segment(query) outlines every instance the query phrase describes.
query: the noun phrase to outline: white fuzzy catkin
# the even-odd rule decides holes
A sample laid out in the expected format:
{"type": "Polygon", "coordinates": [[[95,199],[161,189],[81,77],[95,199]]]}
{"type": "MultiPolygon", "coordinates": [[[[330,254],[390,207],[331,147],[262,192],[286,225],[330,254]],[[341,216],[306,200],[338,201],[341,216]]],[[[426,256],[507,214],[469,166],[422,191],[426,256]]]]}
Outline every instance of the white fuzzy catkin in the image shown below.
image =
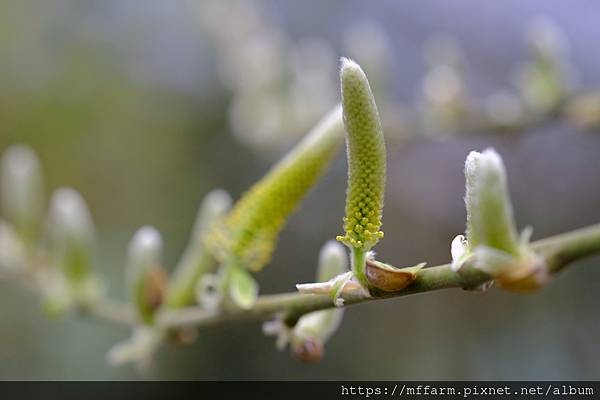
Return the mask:
{"type": "Polygon", "coordinates": [[[507,186],[505,169],[502,160],[496,151],[492,149],[487,149],[481,153],[473,151],[468,155],[465,165],[466,189],[465,201],[467,210],[467,235],[468,247],[471,252],[479,245],[483,245],[503,251],[516,256],[519,252],[519,241],[514,220],[512,207],[507,186]]]}

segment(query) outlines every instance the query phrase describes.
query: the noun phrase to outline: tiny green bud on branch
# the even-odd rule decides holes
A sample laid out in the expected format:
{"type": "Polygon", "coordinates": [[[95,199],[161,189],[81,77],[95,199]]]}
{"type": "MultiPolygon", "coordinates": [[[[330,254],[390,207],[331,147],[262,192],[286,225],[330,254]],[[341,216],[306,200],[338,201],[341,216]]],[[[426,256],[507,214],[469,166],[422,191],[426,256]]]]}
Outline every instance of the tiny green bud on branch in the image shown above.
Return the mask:
{"type": "Polygon", "coordinates": [[[128,250],[126,268],[126,281],[128,288],[130,299],[136,308],[139,320],[146,324],[152,323],[155,312],[161,301],[161,287],[164,281],[161,277],[161,273],[160,260],[162,252],[162,240],[159,232],[154,228],[150,226],[146,226],[141,228],[136,232],[129,245],[128,250]]]}
{"type": "MultiPolygon", "coordinates": [[[[265,323],[264,328],[265,333],[277,336],[277,348],[283,349],[290,342],[292,355],[299,360],[307,362],[317,362],[324,356],[324,344],[335,332],[341,323],[343,315],[343,308],[317,311],[304,315],[298,320],[293,328],[288,327],[281,317],[273,321],[265,323]]],[[[320,253],[317,274],[317,282],[323,282],[331,281],[347,271],[347,257],[342,245],[332,241],[324,245],[320,253]]]]}
{"type": "MultiPolygon", "coordinates": [[[[322,357],[324,352],[323,347],[327,340],[334,334],[341,324],[344,310],[340,307],[335,309],[325,310],[315,312],[304,315],[298,321],[293,330],[291,343],[293,355],[301,360],[312,362],[319,361],[322,357]]],[[[323,282],[327,281],[343,273],[347,270],[347,257],[342,246],[334,242],[328,242],[322,249],[319,258],[319,263],[317,275],[318,281],[323,282]]]]}
{"type": "Polygon", "coordinates": [[[29,247],[36,238],[44,206],[43,181],[40,164],[37,155],[28,147],[20,145],[14,145],[9,148],[2,157],[0,168],[0,204],[2,208],[2,212],[7,221],[12,224],[21,240],[29,247]]]}
{"type": "Polygon", "coordinates": [[[252,271],[258,271],[269,261],[276,244],[279,233],[288,217],[298,206],[301,201],[323,173],[342,143],[343,133],[340,108],[336,107],[289,153],[281,160],[239,200],[223,222],[214,231],[208,241],[208,245],[222,263],[241,266],[252,271]]]}
{"type": "Polygon", "coordinates": [[[317,282],[325,282],[347,271],[347,265],[348,263],[347,256],[342,246],[334,241],[328,241],[322,248],[319,255],[319,259],[317,271],[317,282]]]}
{"type": "Polygon", "coordinates": [[[48,241],[52,262],[61,270],[72,289],[77,292],[76,298],[81,301],[92,300],[89,296],[93,296],[94,287],[92,273],[93,259],[95,248],[95,229],[92,217],[84,200],[80,193],[71,188],[61,188],[56,190],[51,199],[48,220],[48,241]]]}
{"type": "Polygon", "coordinates": [[[228,193],[223,190],[214,190],[207,194],[203,201],[197,216],[188,245],[178,263],[165,293],[165,305],[172,307],[182,307],[193,303],[198,282],[204,275],[212,271],[215,265],[215,261],[205,245],[204,241],[213,224],[221,218],[229,209],[231,205],[231,198],[228,193]]]}

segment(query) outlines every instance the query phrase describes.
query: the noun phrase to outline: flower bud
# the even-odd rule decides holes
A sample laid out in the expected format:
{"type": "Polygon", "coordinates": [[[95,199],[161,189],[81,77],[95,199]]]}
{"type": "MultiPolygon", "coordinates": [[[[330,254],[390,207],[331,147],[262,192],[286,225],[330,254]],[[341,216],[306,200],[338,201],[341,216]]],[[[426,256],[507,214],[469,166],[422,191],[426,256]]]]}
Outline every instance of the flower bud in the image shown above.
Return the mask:
{"type": "Polygon", "coordinates": [[[154,228],[150,226],[144,226],[137,231],[129,244],[126,267],[126,281],[128,288],[130,297],[137,310],[138,316],[141,321],[146,324],[152,323],[155,311],[161,302],[164,283],[164,279],[160,277],[161,273],[160,260],[162,252],[162,240],[159,232],[154,228]]]}
{"type": "Polygon", "coordinates": [[[93,253],[95,249],[95,230],[91,215],[83,198],[78,192],[71,188],[59,188],[51,197],[48,221],[48,243],[52,261],[63,273],[73,289],[81,288],[86,285],[91,275],[93,260],[93,253]]]}
{"type": "MultiPolygon", "coordinates": [[[[291,322],[280,316],[274,320],[266,322],[263,326],[263,332],[267,335],[276,337],[276,347],[281,350],[290,344],[292,355],[297,359],[308,362],[318,362],[324,354],[324,344],[327,340],[338,328],[343,315],[343,309],[335,309],[318,311],[303,315],[296,321],[291,322]]],[[[327,282],[331,283],[347,274],[347,257],[343,247],[336,242],[330,241],[324,245],[320,252],[317,278],[320,283],[327,282]]],[[[327,285],[322,294],[330,294],[332,289],[331,285],[327,285]]]]}
{"type": "Polygon", "coordinates": [[[460,268],[466,259],[473,256],[475,260],[474,266],[490,275],[504,288],[521,292],[539,289],[547,283],[549,275],[547,267],[531,248],[529,241],[531,230],[527,229],[519,236],[517,232],[507,187],[505,170],[500,156],[491,148],[482,153],[471,152],[467,158],[465,166],[466,183],[467,231],[466,245],[461,235],[455,238],[452,245],[453,269],[460,272],[460,268]]]}
{"type": "Polygon", "coordinates": [[[343,247],[334,241],[328,241],[322,248],[319,254],[319,260],[317,272],[317,282],[325,282],[343,273],[347,270],[347,265],[348,261],[346,253],[343,247]]]}
{"type": "Polygon", "coordinates": [[[3,215],[13,226],[19,237],[28,247],[36,239],[44,206],[43,179],[40,165],[37,155],[28,147],[21,145],[12,145],[5,153],[1,160],[0,173],[0,203],[3,215]]]}
{"type": "Polygon", "coordinates": [[[165,304],[170,307],[182,307],[191,304],[194,300],[196,287],[200,279],[207,273],[212,272],[216,262],[204,244],[205,238],[210,228],[227,212],[231,205],[231,199],[228,193],[222,190],[215,190],[207,194],[198,212],[189,242],[175,269],[165,294],[165,304]]]}
{"type": "MultiPolygon", "coordinates": [[[[301,317],[293,328],[291,335],[291,349],[294,356],[302,361],[313,362],[319,361],[322,357],[324,353],[324,344],[335,332],[341,323],[343,315],[343,309],[335,309],[318,311],[307,314],[301,317]]],[[[330,241],[324,245],[320,253],[317,277],[320,282],[324,282],[342,274],[347,270],[347,256],[342,246],[335,242],[330,241]]]]}
{"type": "Polygon", "coordinates": [[[467,158],[465,165],[466,187],[465,201],[467,209],[467,237],[468,247],[471,252],[479,245],[483,245],[497,249],[516,256],[519,252],[518,236],[513,217],[513,211],[507,188],[506,175],[502,159],[493,149],[487,149],[483,153],[471,152],[467,158]]]}

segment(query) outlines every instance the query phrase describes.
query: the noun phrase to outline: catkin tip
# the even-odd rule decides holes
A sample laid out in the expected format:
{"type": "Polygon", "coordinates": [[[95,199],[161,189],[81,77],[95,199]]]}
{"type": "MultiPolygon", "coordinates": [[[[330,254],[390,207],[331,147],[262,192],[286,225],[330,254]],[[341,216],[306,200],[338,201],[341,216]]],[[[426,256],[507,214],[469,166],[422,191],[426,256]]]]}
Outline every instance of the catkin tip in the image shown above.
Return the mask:
{"type": "Polygon", "coordinates": [[[343,77],[345,74],[354,72],[354,73],[358,72],[364,75],[364,73],[360,65],[350,58],[342,57],[340,59],[340,75],[343,77]]]}

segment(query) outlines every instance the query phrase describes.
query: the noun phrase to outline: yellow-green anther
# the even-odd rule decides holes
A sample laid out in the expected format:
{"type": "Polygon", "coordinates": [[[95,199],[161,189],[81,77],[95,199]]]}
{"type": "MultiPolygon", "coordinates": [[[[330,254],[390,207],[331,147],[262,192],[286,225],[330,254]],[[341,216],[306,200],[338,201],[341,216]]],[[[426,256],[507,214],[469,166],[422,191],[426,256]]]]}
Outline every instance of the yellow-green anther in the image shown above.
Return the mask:
{"type": "Polygon", "coordinates": [[[37,155],[28,147],[21,145],[13,145],[3,155],[0,168],[0,204],[2,208],[2,212],[7,221],[12,224],[18,235],[28,247],[36,238],[44,206],[43,181],[41,169],[37,155]]]}
{"type": "Polygon", "coordinates": [[[136,309],[140,321],[147,324],[152,322],[155,309],[152,304],[148,301],[148,294],[149,288],[152,283],[152,274],[160,270],[160,260],[162,252],[162,239],[160,233],[154,228],[150,226],[144,226],[137,231],[130,242],[128,249],[126,267],[126,282],[130,298],[136,309]]]}
{"type": "Polygon", "coordinates": [[[351,248],[364,252],[372,248],[384,234],[380,231],[384,198],[386,169],[386,152],[382,129],[376,105],[366,76],[358,64],[350,60],[343,58],[340,72],[344,123],[346,131],[348,170],[348,182],[346,204],[346,215],[344,219],[345,236],[341,236],[337,238],[351,248]]]}
{"type": "Polygon", "coordinates": [[[183,307],[194,302],[196,287],[199,279],[207,273],[211,272],[215,266],[215,260],[206,247],[204,241],[210,229],[231,207],[231,198],[225,190],[214,190],[206,195],[198,212],[189,242],[175,269],[166,291],[165,304],[170,307],[183,307]]]}
{"type": "Polygon", "coordinates": [[[238,201],[230,213],[209,238],[207,243],[218,259],[225,264],[241,266],[252,271],[258,271],[269,261],[277,241],[278,235],[288,217],[298,206],[309,190],[323,173],[342,143],[343,135],[341,108],[338,106],[331,112],[289,153],[280,161],[238,201]]]}
{"type": "Polygon", "coordinates": [[[95,245],[95,230],[91,215],[81,194],[72,188],[61,188],[55,191],[51,199],[48,221],[48,243],[52,260],[63,272],[67,280],[74,288],[83,286],[91,275],[95,245]]]}
{"type": "Polygon", "coordinates": [[[500,250],[514,256],[519,256],[519,240],[514,220],[512,207],[507,186],[505,169],[501,157],[492,149],[488,149],[481,153],[473,151],[468,156],[465,163],[466,193],[465,200],[467,211],[467,244],[469,252],[473,252],[477,247],[481,245],[500,250]]]}
{"type": "MultiPolygon", "coordinates": [[[[323,346],[328,339],[333,335],[340,325],[343,315],[343,309],[339,308],[334,309],[318,311],[307,314],[301,317],[298,321],[293,330],[291,339],[292,353],[297,357],[305,361],[317,361],[323,356],[323,346]]],[[[325,282],[343,273],[347,270],[347,256],[343,246],[335,242],[327,242],[320,252],[317,278],[319,282],[325,282]]]]}

